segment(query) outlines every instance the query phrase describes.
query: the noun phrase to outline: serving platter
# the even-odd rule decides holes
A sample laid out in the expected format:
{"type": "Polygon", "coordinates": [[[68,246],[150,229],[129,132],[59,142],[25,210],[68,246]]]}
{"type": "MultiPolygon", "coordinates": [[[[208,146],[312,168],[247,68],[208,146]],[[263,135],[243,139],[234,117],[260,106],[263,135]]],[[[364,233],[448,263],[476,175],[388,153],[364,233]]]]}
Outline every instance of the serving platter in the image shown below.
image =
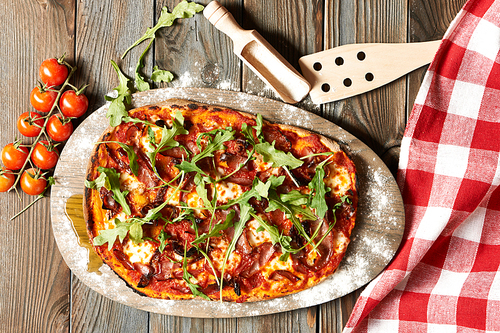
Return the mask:
{"type": "Polygon", "coordinates": [[[338,126],[312,113],[284,103],[244,93],[204,88],[164,88],[133,94],[132,108],[163,101],[169,98],[178,98],[227,107],[237,110],[261,114],[265,119],[308,129],[331,138],[339,143],[353,160],[357,169],[359,196],[358,215],[347,252],[337,271],[318,285],[298,293],[271,300],[249,303],[233,303],[199,300],[176,301],[149,298],[136,293],[105,264],[96,270],[89,269],[89,249],[83,246],[66,211],[66,205],[70,199],[84,193],[84,181],[88,160],[95,143],[108,125],[106,114],[109,104],[104,105],[86,118],[74,132],[62,152],[54,174],[56,182],[51,191],[51,207],[52,227],[56,242],[64,260],[76,277],[88,287],[110,299],[135,308],[156,313],[197,318],[220,318],[254,316],[292,310],[321,304],[343,296],[363,286],[377,276],[391,260],[401,241],[405,224],[402,198],[394,178],[380,158],[361,141],[338,126]]]}

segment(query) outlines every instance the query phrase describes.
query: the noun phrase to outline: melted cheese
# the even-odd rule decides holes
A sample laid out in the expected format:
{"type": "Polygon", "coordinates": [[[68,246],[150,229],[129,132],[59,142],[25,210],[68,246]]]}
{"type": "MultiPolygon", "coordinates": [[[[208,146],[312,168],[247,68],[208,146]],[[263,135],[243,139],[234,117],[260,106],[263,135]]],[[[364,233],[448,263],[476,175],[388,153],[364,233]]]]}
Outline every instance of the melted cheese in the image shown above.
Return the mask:
{"type": "Polygon", "coordinates": [[[349,173],[344,167],[336,167],[332,164],[329,164],[328,167],[332,176],[325,178],[325,184],[331,188],[332,192],[340,196],[346,194],[349,189],[352,188],[352,185],[349,173]]]}
{"type": "Polygon", "coordinates": [[[224,204],[230,201],[231,200],[239,198],[243,193],[244,192],[241,186],[230,182],[225,182],[223,181],[215,184],[215,189],[217,193],[217,200],[219,204],[224,204]]]}
{"type": "Polygon", "coordinates": [[[136,263],[138,262],[144,264],[149,264],[154,253],[157,248],[150,243],[146,241],[141,243],[136,243],[129,239],[123,246],[123,250],[124,254],[128,256],[130,263],[136,263]]]}
{"type": "MultiPolygon", "coordinates": [[[[212,262],[215,268],[220,272],[222,272],[224,258],[228,248],[229,244],[225,239],[219,237],[211,240],[211,245],[215,248],[210,253],[212,262]]],[[[225,267],[225,273],[231,274],[239,265],[241,261],[241,256],[237,252],[233,251],[228,258],[225,267]]]]}
{"type": "Polygon", "coordinates": [[[127,191],[131,192],[133,191],[137,191],[140,193],[144,193],[146,186],[141,182],[133,175],[129,174],[126,172],[122,172],[120,175],[120,189],[123,191],[127,191]]]}
{"type": "MultiPolygon", "coordinates": [[[[253,219],[249,221],[248,221],[246,226],[248,231],[247,233],[246,233],[249,244],[253,247],[259,246],[260,245],[266,242],[271,242],[271,238],[269,233],[265,230],[257,232],[257,230],[260,226],[260,224],[257,220],[253,219]]],[[[260,217],[264,219],[266,218],[262,216],[261,216],[260,217]]]]}

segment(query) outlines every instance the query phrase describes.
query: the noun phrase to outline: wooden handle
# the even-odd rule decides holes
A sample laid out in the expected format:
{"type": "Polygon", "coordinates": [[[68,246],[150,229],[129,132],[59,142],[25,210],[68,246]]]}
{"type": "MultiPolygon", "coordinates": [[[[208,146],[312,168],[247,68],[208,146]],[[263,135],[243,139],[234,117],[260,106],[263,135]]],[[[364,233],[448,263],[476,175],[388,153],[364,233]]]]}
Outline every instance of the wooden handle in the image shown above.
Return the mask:
{"type": "Polygon", "coordinates": [[[219,30],[231,38],[235,44],[239,44],[240,38],[242,33],[248,33],[249,31],[242,29],[240,25],[236,21],[231,13],[223,6],[217,1],[211,1],[205,8],[203,12],[204,16],[219,30]]]}

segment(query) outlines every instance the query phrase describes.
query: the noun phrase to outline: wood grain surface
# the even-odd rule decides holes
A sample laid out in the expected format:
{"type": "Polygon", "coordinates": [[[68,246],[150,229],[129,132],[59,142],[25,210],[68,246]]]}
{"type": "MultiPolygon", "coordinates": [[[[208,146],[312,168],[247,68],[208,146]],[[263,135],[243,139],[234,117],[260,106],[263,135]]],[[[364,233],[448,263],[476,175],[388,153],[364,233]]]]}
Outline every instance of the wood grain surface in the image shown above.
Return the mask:
{"type": "MultiPolygon", "coordinates": [[[[8,219],[33,198],[11,192],[1,194],[0,225],[0,310],[1,332],[250,332],[341,332],[351,312],[360,290],[334,301],[312,308],[253,318],[231,319],[194,319],[152,314],[110,301],[83,285],[67,268],[55,244],[50,224],[49,199],[44,199],[15,221],[8,219]]],[[[43,59],[64,54],[78,66],[75,85],[87,83],[90,106],[87,116],[104,103],[104,95],[119,83],[109,61],[114,58],[129,75],[142,48],[135,49],[125,60],[118,61],[121,53],[149,27],[153,26],[163,5],[172,9],[178,0],[108,0],[102,1],[80,0],[20,0],[0,2],[0,21],[4,30],[0,36],[3,75],[0,84],[1,109],[0,142],[2,146],[20,136],[14,125],[18,116],[31,108],[28,97],[38,78],[38,67],[43,59]]],[[[441,37],[466,0],[360,0],[352,1],[330,0],[227,0],[219,2],[229,9],[244,28],[255,28],[291,63],[298,68],[297,61],[301,56],[340,45],[357,42],[402,42],[434,40],[441,37]]],[[[183,20],[160,32],[153,51],[147,55],[145,72],[150,73],[154,64],[172,71],[177,78],[166,86],[207,87],[251,93],[272,98],[277,97],[242,65],[232,51],[230,40],[215,30],[200,14],[193,19],[183,20]]],[[[357,136],[383,159],[392,172],[396,172],[402,133],[426,69],[421,69],[380,89],[342,101],[318,106],[305,99],[299,106],[334,122],[357,136]]]]}

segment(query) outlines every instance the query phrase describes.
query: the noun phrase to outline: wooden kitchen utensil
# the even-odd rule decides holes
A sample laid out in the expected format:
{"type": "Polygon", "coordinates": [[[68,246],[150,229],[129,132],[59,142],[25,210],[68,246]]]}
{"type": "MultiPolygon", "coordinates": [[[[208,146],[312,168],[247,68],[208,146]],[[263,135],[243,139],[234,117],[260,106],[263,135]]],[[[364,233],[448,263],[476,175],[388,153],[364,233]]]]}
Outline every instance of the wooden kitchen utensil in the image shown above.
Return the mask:
{"type": "Polygon", "coordinates": [[[234,53],[265,82],[275,90],[276,92],[285,102],[294,104],[300,101],[309,93],[310,85],[308,81],[302,77],[298,71],[292,66],[255,30],[245,30],[241,28],[235,20],[231,13],[217,1],[211,1],[205,8],[203,12],[204,16],[219,30],[226,34],[232,39],[234,46],[234,53]]]}
{"type": "Polygon", "coordinates": [[[305,56],[298,59],[303,75],[311,85],[310,95],[313,102],[319,104],[339,100],[372,90],[388,83],[432,61],[441,41],[415,43],[401,43],[385,44],[381,43],[351,44],[342,46],[305,56]]]}

